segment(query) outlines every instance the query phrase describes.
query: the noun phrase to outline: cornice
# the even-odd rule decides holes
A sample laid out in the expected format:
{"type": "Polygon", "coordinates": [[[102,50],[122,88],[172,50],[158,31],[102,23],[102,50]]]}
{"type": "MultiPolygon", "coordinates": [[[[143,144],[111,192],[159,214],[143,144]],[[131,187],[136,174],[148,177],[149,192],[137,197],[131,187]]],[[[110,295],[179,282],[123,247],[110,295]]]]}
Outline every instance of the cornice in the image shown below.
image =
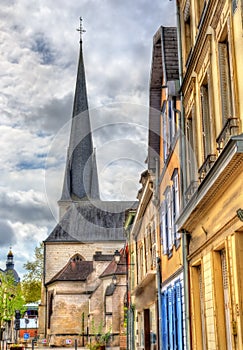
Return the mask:
{"type": "Polygon", "coordinates": [[[242,173],[243,163],[243,134],[236,137],[232,137],[212,167],[187,205],[181,214],[176,224],[178,225],[179,231],[185,230],[191,232],[197,223],[205,214],[214,201],[230,183],[231,179],[242,173]]]}

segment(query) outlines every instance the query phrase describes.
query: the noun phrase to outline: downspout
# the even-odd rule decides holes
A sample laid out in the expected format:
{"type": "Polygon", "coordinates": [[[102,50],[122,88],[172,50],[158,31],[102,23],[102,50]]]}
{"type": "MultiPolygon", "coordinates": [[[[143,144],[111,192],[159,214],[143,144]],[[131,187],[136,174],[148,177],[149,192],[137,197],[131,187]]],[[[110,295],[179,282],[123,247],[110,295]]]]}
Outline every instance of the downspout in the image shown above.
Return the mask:
{"type": "Polygon", "coordinates": [[[162,322],[161,305],[161,284],[162,286],[161,279],[162,281],[161,274],[161,261],[160,257],[157,257],[157,262],[156,260],[157,266],[157,271],[156,269],[157,276],[157,280],[158,298],[158,310],[159,328],[159,350],[163,350],[162,337],[162,322]]]}
{"type": "MultiPolygon", "coordinates": [[[[157,285],[157,290],[158,306],[158,310],[159,330],[159,334],[158,338],[159,344],[159,350],[163,350],[162,345],[162,325],[161,304],[161,284],[162,286],[161,279],[162,279],[161,272],[161,264],[162,264],[160,256],[160,251],[158,248],[158,255],[156,261],[156,265],[157,285]]],[[[155,159],[155,166],[156,164],[155,173],[155,187],[154,200],[154,204],[156,208],[156,226],[158,229],[159,225],[159,219],[158,221],[159,215],[159,204],[160,202],[159,197],[160,199],[159,192],[159,161],[157,157],[155,159]]],[[[157,242],[157,247],[160,247],[160,243],[157,242]]],[[[158,239],[158,233],[155,238],[158,239]]]]}
{"type": "Polygon", "coordinates": [[[47,326],[48,318],[47,311],[48,297],[48,293],[46,285],[46,245],[44,241],[44,256],[43,273],[43,285],[45,298],[44,305],[44,338],[47,338],[47,326]]]}
{"type": "MultiPolygon", "coordinates": [[[[184,291],[185,315],[186,343],[186,349],[189,350],[191,349],[190,334],[190,322],[189,305],[189,301],[188,264],[187,257],[188,253],[187,238],[186,234],[183,230],[182,235],[182,240],[183,262],[183,269],[184,291]]],[[[186,169],[186,158],[185,135],[185,121],[183,101],[183,94],[180,88],[180,98],[181,103],[180,120],[180,149],[181,171],[180,178],[181,184],[182,208],[183,210],[186,204],[185,197],[185,191],[187,182],[186,169]]],[[[176,0],[177,31],[178,49],[179,73],[179,79],[180,87],[182,86],[183,75],[182,54],[181,29],[180,13],[180,9],[178,1],[176,0]]]]}

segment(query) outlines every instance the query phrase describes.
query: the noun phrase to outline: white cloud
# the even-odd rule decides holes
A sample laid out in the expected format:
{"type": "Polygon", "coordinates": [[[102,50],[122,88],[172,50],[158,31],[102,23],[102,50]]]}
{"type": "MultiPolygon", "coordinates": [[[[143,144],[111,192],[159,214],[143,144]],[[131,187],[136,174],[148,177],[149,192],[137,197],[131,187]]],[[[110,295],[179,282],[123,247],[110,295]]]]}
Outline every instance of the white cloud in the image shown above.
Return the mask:
{"type": "Polygon", "coordinates": [[[50,209],[56,214],[56,202],[59,198],[63,177],[63,170],[66,154],[68,123],[61,138],[55,138],[62,126],[70,120],[75,82],[79,47],[76,29],[79,25],[79,16],[83,16],[83,24],[86,31],[83,42],[84,56],[89,103],[94,131],[94,141],[97,151],[102,191],[105,198],[114,199],[114,193],[121,195],[122,199],[131,194],[143,166],[147,151],[146,146],[148,109],[148,94],[153,35],[160,25],[175,25],[174,1],[156,1],[139,0],[131,1],[95,0],[71,1],[61,0],[57,2],[49,0],[2,0],[0,19],[0,45],[1,49],[0,74],[1,137],[0,141],[1,181],[0,196],[1,220],[0,225],[6,234],[2,239],[0,258],[4,265],[9,246],[13,246],[16,271],[22,271],[22,264],[32,257],[37,242],[45,239],[54,222],[50,209]],[[44,169],[45,154],[48,154],[47,170],[44,169]],[[119,144],[123,151],[119,153],[119,144]]]}

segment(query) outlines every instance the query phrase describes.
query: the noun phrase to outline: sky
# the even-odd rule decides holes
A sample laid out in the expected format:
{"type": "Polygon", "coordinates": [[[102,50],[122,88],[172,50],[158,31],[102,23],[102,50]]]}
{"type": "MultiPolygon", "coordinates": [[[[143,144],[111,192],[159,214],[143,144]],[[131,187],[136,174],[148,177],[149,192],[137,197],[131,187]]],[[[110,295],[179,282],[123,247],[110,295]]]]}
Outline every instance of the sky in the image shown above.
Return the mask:
{"type": "Polygon", "coordinates": [[[141,173],[146,167],[149,82],[152,53],[153,36],[160,26],[174,26],[176,22],[175,1],[163,0],[64,0],[1,0],[0,13],[0,135],[0,179],[0,268],[5,269],[7,252],[11,246],[14,256],[15,268],[22,278],[24,272],[23,263],[34,258],[34,250],[48,235],[54,227],[58,219],[57,202],[60,198],[63,181],[63,175],[70,129],[70,122],[76,78],[79,49],[79,16],[83,17],[83,47],[90,115],[93,132],[93,142],[96,149],[101,198],[105,200],[132,200],[136,198],[141,173]]]}

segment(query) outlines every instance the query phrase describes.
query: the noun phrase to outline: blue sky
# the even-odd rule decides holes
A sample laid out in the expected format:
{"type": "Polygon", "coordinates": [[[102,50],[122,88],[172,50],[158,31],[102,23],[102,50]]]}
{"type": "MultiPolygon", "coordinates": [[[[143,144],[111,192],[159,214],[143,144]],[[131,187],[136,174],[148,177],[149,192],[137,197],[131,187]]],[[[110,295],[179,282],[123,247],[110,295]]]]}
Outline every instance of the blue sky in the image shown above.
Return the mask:
{"type": "Polygon", "coordinates": [[[63,180],[63,168],[66,155],[79,48],[79,35],[76,30],[79,26],[79,17],[83,16],[83,25],[86,31],[83,38],[83,44],[89,104],[92,126],[94,130],[94,142],[97,152],[100,186],[103,199],[134,199],[138,190],[140,173],[145,168],[148,108],[148,95],[153,36],[161,24],[166,26],[175,25],[175,1],[163,0],[88,0],[67,2],[63,0],[54,1],[48,0],[1,0],[0,37],[1,50],[0,71],[1,142],[0,227],[0,267],[5,268],[6,256],[11,245],[14,254],[16,270],[22,275],[23,271],[23,263],[32,258],[35,246],[47,237],[57,220],[57,210],[56,203],[59,198],[63,180]]]}

